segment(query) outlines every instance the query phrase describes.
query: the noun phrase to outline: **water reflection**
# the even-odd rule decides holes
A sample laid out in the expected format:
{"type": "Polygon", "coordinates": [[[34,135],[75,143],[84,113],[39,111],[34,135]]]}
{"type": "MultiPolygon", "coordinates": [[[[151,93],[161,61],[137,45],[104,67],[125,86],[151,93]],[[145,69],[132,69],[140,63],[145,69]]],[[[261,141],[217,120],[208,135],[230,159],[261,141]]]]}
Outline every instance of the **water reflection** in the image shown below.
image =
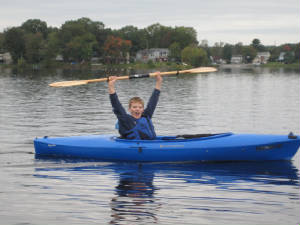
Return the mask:
{"type": "Polygon", "coordinates": [[[111,201],[112,217],[111,224],[120,224],[124,221],[129,222],[138,222],[138,221],[149,224],[152,224],[157,222],[156,212],[159,210],[159,204],[155,201],[154,197],[154,193],[156,189],[153,184],[154,173],[150,170],[144,170],[141,165],[137,165],[137,168],[124,168],[120,170],[119,169],[116,171],[124,171],[119,173],[119,184],[115,188],[115,197],[113,197],[111,201]]]}
{"type": "MultiPolygon", "coordinates": [[[[111,180],[117,181],[117,185],[111,185],[115,182],[110,181],[111,187],[109,204],[111,209],[110,224],[150,224],[159,223],[159,217],[161,208],[166,204],[164,199],[160,199],[160,192],[165,190],[172,192],[181,193],[180,188],[188,188],[193,186],[195,191],[196,189],[200,190],[205,186],[215,187],[216,190],[240,192],[245,194],[257,204],[267,204],[266,199],[259,203],[257,196],[262,193],[272,199],[284,196],[294,200],[300,198],[295,193],[286,191],[286,186],[293,186],[299,189],[299,178],[297,168],[289,161],[260,162],[216,163],[179,164],[123,163],[92,162],[82,161],[58,161],[46,159],[37,159],[38,165],[35,170],[36,174],[33,176],[38,179],[57,179],[66,182],[70,182],[81,177],[86,181],[102,185],[103,177],[110,177],[111,180]],[[67,173],[69,178],[57,176],[56,171],[67,173]],[[176,185],[172,186],[173,180],[177,180],[181,186],[176,185]],[[167,187],[161,184],[162,181],[168,183],[167,187]],[[285,186],[284,190],[280,190],[279,186],[285,186]],[[195,188],[195,185],[200,187],[195,188]]],[[[214,211],[215,205],[211,206],[207,205],[207,201],[217,202],[221,200],[212,193],[207,193],[202,197],[197,192],[188,194],[198,196],[197,204],[192,207],[199,207],[199,212],[204,210],[200,208],[203,200],[206,206],[205,210],[214,211]]],[[[228,194],[225,197],[228,204],[226,209],[230,212],[235,212],[230,203],[236,204],[237,198],[228,194]]],[[[181,198],[178,196],[172,199],[180,205],[181,198]]],[[[86,199],[78,197],[77,201],[84,203],[86,199]]],[[[99,199],[99,193],[94,194],[93,198],[99,199]]],[[[69,191],[65,190],[66,197],[70,195],[69,191]]],[[[94,188],[91,188],[86,191],[92,193],[94,188]]]]}
{"type": "MultiPolygon", "coordinates": [[[[112,216],[111,224],[129,224],[136,223],[151,224],[159,222],[158,216],[162,203],[160,199],[154,195],[160,190],[153,184],[154,176],[167,180],[174,179],[184,181],[186,186],[193,184],[198,184],[200,190],[202,185],[214,186],[217,188],[227,189],[257,194],[260,193],[275,195],[290,195],[290,198],[296,198],[293,194],[260,188],[264,185],[276,185],[274,186],[286,185],[299,186],[299,181],[296,168],[289,162],[283,162],[275,162],[257,163],[253,162],[249,163],[244,162],[238,163],[208,163],[186,164],[115,164],[110,166],[113,170],[119,174],[119,183],[115,188],[116,197],[113,197],[111,202],[112,216]],[[245,190],[240,187],[240,183],[254,183],[253,188],[245,190]]],[[[203,202],[210,198],[214,202],[214,195],[207,197],[203,196],[203,202]]],[[[177,188],[167,187],[171,191],[177,188]]],[[[201,210],[201,202],[198,209],[201,210]]],[[[229,212],[232,209],[228,208],[229,212]]],[[[213,210],[208,208],[207,210],[213,210]]]]}

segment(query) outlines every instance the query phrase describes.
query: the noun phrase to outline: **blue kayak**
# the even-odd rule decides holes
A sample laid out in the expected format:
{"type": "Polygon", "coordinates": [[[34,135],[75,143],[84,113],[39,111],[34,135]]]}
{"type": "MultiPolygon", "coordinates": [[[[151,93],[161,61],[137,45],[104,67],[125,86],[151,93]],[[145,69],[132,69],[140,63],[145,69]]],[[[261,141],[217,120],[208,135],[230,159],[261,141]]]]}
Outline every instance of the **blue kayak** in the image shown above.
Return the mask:
{"type": "Polygon", "coordinates": [[[54,157],[65,158],[69,157],[74,158],[84,158],[109,161],[125,161],[148,162],[184,162],[207,161],[254,161],[277,160],[290,160],[296,153],[300,145],[300,137],[292,134],[288,135],[235,134],[233,133],[222,133],[224,134],[203,135],[159,136],[154,140],[133,140],[121,139],[113,135],[96,135],[82,136],[60,137],[52,137],[36,138],[34,141],[35,152],[37,157],[54,157]]]}

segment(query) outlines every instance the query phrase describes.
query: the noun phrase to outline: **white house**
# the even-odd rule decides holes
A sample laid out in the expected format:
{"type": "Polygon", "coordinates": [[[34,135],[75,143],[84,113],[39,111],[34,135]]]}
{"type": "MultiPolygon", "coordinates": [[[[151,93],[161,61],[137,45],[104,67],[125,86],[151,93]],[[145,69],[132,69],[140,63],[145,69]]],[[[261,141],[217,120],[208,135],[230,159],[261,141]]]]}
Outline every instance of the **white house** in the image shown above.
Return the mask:
{"type": "Polygon", "coordinates": [[[241,64],[243,61],[243,56],[241,55],[233,55],[231,59],[231,64],[241,64]]]}
{"type": "Polygon", "coordinates": [[[266,64],[268,61],[271,55],[270,52],[258,52],[256,57],[254,59],[252,63],[255,64],[266,64]]]}
{"type": "Polygon", "coordinates": [[[280,52],[280,56],[279,54],[278,60],[279,62],[283,62],[284,61],[285,53],[286,52],[280,52]]]}
{"type": "Polygon", "coordinates": [[[8,52],[4,53],[0,53],[0,63],[7,64],[11,64],[12,62],[12,58],[10,53],[8,52]]]}
{"type": "Polygon", "coordinates": [[[57,61],[61,61],[62,63],[63,59],[63,56],[60,54],[58,54],[55,59],[57,61]]]}
{"type": "Polygon", "coordinates": [[[169,51],[169,49],[163,48],[152,48],[150,49],[146,49],[138,51],[136,55],[136,61],[149,62],[147,61],[151,60],[155,62],[168,61],[169,51]]]}

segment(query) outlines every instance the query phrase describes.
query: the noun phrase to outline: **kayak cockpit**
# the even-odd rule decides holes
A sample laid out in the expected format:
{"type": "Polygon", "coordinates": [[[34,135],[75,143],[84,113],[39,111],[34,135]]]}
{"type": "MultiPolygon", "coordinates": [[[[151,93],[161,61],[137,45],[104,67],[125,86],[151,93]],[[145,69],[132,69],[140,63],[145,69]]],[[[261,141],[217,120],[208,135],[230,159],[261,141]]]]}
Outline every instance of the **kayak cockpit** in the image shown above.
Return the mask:
{"type": "Polygon", "coordinates": [[[212,139],[224,137],[233,135],[233,133],[229,132],[227,133],[209,134],[190,134],[171,136],[157,136],[156,139],[152,140],[134,140],[126,139],[118,137],[114,137],[112,138],[116,141],[125,142],[161,142],[176,141],[180,142],[181,141],[195,141],[212,139]]]}

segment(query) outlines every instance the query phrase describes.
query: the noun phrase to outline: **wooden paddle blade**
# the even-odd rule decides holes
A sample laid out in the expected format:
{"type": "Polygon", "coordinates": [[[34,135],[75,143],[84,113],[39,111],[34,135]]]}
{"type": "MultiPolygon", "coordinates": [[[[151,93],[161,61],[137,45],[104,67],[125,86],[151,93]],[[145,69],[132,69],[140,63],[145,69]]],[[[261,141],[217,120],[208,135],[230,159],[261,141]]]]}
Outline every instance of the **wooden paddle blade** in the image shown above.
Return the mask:
{"type": "Polygon", "coordinates": [[[203,73],[212,72],[216,72],[217,70],[216,68],[212,67],[197,67],[199,68],[195,68],[183,71],[186,73],[203,73]]]}
{"type": "MultiPolygon", "coordinates": [[[[177,71],[161,72],[160,75],[162,76],[166,75],[170,75],[187,74],[194,74],[192,73],[196,74],[201,73],[213,72],[217,71],[217,69],[213,67],[197,67],[199,68],[195,68],[186,70],[177,71]]],[[[149,75],[150,77],[154,77],[157,76],[157,73],[150,73],[149,75]]]]}
{"type": "Polygon", "coordinates": [[[88,83],[88,81],[84,80],[76,80],[72,81],[65,81],[57,82],[49,84],[49,86],[54,87],[65,87],[74,86],[83,85],[88,83]]]}

